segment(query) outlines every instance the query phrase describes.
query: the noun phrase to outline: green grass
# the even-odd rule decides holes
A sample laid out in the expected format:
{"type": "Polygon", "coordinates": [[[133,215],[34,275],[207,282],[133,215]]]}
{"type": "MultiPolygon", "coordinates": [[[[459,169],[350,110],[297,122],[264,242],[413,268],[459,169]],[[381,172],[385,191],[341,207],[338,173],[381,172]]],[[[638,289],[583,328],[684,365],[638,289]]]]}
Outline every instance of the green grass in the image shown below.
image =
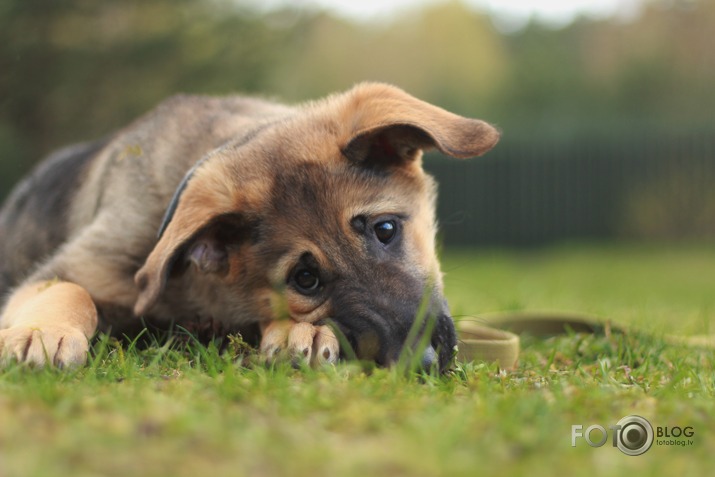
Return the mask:
{"type": "Polygon", "coordinates": [[[0,477],[127,475],[197,476],[352,475],[358,476],[505,475],[551,476],[560,474],[697,476],[714,475],[715,467],[715,352],[666,345],[662,333],[698,334],[707,332],[715,314],[715,247],[578,246],[527,252],[491,251],[452,251],[445,256],[446,290],[456,316],[469,317],[488,311],[523,310],[567,310],[591,313],[647,332],[605,337],[574,335],[539,340],[526,337],[518,370],[503,373],[494,364],[460,362],[453,373],[445,377],[402,375],[393,370],[367,369],[349,363],[318,370],[238,364],[239,348],[221,355],[212,347],[167,347],[138,351],[107,341],[98,344],[89,366],[74,371],[30,370],[15,366],[0,373],[0,477]],[[582,440],[571,448],[572,424],[609,426],[630,413],[644,416],[655,426],[693,426],[693,447],[654,446],[644,455],[630,458],[609,445],[592,449],[582,440]]]}

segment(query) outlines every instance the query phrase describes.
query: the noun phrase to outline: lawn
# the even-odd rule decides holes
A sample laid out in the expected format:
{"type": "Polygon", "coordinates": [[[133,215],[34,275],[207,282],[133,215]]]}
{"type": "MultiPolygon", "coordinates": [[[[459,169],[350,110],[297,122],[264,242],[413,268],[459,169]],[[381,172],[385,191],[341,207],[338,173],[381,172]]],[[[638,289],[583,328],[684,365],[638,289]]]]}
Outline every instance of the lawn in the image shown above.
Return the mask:
{"type": "MultiPolygon", "coordinates": [[[[348,363],[317,370],[239,364],[240,346],[220,355],[213,347],[180,349],[164,346],[140,352],[105,340],[99,343],[88,367],[73,371],[29,370],[17,366],[0,372],[0,477],[29,476],[196,476],[353,475],[357,476],[508,475],[551,476],[560,474],[698,476],[715,475],[715,351],[666,344],[664,334],[707,334],[715,317],[715,246],[589,246],[582,245],[519,252],[498,250],[444,252],[446,291],[456,318],[467,319],[492,311],[545,310],[585,312],[632,328],[629,333],[604,336],[570,335],[544,339],[526,337],[518,369],[510,372],[488,363],[459,363],[448,376],[410,375],[348,363]],[[692,446],[654,445],[642,456],[627,456],[610,444],[594,448],[581,439],[571,446],[572,425],[608,427],[633,413],[647,418],[655,428],[693,428],[692,446]]],[[[590,438],[599,441],[598,430],[590,438]]]]}

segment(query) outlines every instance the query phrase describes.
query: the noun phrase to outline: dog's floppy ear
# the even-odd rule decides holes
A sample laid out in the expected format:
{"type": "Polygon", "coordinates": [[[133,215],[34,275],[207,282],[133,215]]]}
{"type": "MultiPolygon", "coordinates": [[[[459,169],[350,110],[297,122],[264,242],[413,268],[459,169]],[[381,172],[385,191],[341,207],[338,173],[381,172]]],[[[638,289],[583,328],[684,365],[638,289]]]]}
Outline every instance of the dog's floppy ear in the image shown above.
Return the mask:
{"type": "Polygon", "coordinates": [[[139,290],[133,313],[137,316],[144,315],[156,302],[164,288],[169,274],[179,258],[184,257],[202,272],[216,272],[222,269],[225,251],[218,244],[223,242],[221,235],[228,229],[235,227],[245,204],[244,196],[232,182],[229,174],[222,170],[218,160],[192,169],[177,190],[161,228],[159,239],[143,266],[135,275],[135,282],[139,290]]]}
{"type": "Polygon", "coordinates": [[[347,139],[343,141],[342,152],[348,159],[358,162],[397,163],[416,158],[421,150],[435,148],[448,155],[459,158],[467,158],[481,155],[488,151],[498,142],[500,134],[496,128],[481,120],[465,118],[415,98],[393,86],[376,83],[361,84],[346,94],[344,103],[338,114],[342,124],[350,125],[347,139]]]}

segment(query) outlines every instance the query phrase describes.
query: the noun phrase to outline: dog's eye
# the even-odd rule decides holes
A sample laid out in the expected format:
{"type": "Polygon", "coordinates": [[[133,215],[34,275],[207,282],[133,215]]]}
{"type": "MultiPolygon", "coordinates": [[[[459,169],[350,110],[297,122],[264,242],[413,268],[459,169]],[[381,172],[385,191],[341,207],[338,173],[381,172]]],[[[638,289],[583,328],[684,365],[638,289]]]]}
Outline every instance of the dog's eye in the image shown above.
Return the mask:
{"type": "Polygon", "coordinates": [[[296,286],[298,290],[302,293],[311,293],[318,289],[320,282],[319,278],[317,277],[315,273],[308,269],[303,268],[296,271],[293,278],[296,286]]]}
{"type": "Polygon", "coordinates": [[[388,244],[392,240],[396,234],[397,227],[395,221],[391,220],[378,222],[374,227],[375,233],[379,241],[384,244],[388,244]]]}

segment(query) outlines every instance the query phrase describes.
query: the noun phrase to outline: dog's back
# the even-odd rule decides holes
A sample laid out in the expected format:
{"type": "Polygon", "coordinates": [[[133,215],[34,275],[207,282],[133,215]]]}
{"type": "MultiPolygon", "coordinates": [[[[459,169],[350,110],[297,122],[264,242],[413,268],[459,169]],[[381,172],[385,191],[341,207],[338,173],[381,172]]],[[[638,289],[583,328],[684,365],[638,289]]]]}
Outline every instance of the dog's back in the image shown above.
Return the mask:
{"type": "MultiPolygon", "coordinates": [[[[14,286],[20,283],[74,234],[93,219],[99,208],[112,207],[121,215],[142,199],[157,199],[158,188],[150,188],[152,197],[127,197],[127,203],[102,203],[109,196],[114,198],[123,192],[124,185],[106,181],[109,169],[113,169],[128,156],[141,155],[155,163],[154,171],[158,174],[174,173],[173,177],[163,176],[162,184],[166,189],[156,203],[151,200],[143,200],[142,208],[157,209],[153,216],[160,217],[171,193],[186,171],[203,155],[246,130],[250,130],[252,124],[264,117],[287,114],[290,109],[282,105],[240,96],[222,98],[180,95],[168,99],[124,129],[106,139],[69,146],[53,153],[39,164],[32,173],[15,187],[0,210],[0,299],[14,286]],[[165,167],[165,161],[181,162],[183,167],[165,167]]],[[[151,178],[135,177],[135,180],[151,180],[151,178]]]]}
{"type": "Polygon", "coordinates": [[[0,213],[0,295],[5,293],[9,288],[23,279],[33,269],[33,265],[50,254],[68,238],[67,210],[86,172],[88,164],[95,153],[104,146],[105,141],[96,141],[67,147],[56,152],[37,166],[33,172],[15,187],[0,213]]]}

